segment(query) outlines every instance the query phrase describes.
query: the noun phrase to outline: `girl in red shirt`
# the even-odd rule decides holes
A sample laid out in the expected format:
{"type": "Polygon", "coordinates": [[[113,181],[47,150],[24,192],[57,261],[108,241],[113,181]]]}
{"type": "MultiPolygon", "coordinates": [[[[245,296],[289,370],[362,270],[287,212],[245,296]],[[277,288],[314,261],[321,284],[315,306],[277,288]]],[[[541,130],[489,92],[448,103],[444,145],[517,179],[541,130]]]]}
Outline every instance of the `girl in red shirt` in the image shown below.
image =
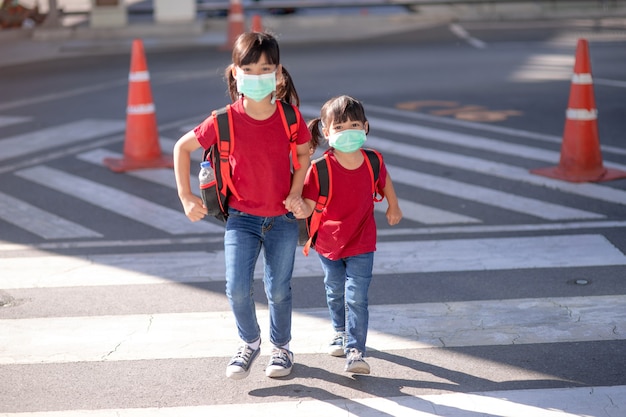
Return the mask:
{"type": "MultiPolygon", "coordinates": [[[[368,326],[368,291],[372,276],[374,252],[376,248],[376,225],[374,215],[374,203],[371,190],[372,178],[361,148],[365,141],[369,126],[363,106],[358,100],[345,95],[331,99],[321,108],[321,116],[308,123],[314,141],[319,139],[320,131],[329,142],[328,159],[332,173],[332,196],[322,215],[314,246],[325,274],[324,280],[328,307],[335,335],[329,346],[329,353],[334,356],[347,356],[345,371],[353,373],[370,373],[370,367],[364,359],[368,326]]],[[[393,185],[384,163],[381,158],[378,185],[380,194],[384,195],[388,203],[386,214],[389,225],[396,225],[403,217],[393,185]]],[[[302,193],[305,204],[293,210],[298,218],[307,217],[312,213],[319,194],[319,183],[314,170],[309,168],[302,193]]]]}
{"type": "MultiPolygon", "coordinates": [[[[226,272],[226,294],[235,317],[238,331],[242,343],[226,368],[226,376],[233,379],[244,379],[249,373],[251,365],[260,353],[260,329],[257,321],[253,293],[254,268],[259,254],[263,253],[264,267],[264,285],[268,300],[270,320],[270,341],[273,345],[269,363],[265,370],[267,377],[287,376],[291,371],[294,358],[290,349],[292,304],[291,281],[298,235],[298,224],[293,212],[295,206],[302,203],[301,194],[305,175],[310,163],[309,146],[310,133],[295,107],[299,121],[296,152],[299,168],[291,170],[290,142],[275,100],[281,100],[298,106],[299,99],[290,75],[279,61],[279,48],[276,39],[267,33],[243,33],[235,42],[232,54],[232,64],[226,69],[225,74],[231,98],[232,122],[231,135],[236,138],[230,157],[231,179],[240,200],[231,195],[224,239],[226,272]]],[[[206,150],[217,141],[213,117],[209,116],[198,126],[181,137],[174,147],[175,171],[178,193],[186,215],[192,221],[198,221],[207,215],[207,209],[190,188],[190,154],[201,146],[206,150]]]]}

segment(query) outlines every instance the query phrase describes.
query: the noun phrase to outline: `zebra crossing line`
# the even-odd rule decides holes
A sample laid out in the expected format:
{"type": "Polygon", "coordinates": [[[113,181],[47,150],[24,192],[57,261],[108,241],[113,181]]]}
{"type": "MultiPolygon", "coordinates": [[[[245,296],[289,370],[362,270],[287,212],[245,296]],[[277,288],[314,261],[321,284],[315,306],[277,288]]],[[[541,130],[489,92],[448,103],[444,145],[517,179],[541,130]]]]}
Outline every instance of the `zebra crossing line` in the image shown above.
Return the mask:
{"type": "MultiPolygon", "coordinates": [[[[173,210],[108,187],[47,167],[20,169],[15,175],[99,206],[115,213],[173,235],[189,233],[222,233],[223,227],[210,221],[192,224],[182,214],[182,210],[173,210]],[[50,175],[54,181],[36,179],[38,175],[50,175]],[[102,193],[88,192],[89,188],[97,189],[102,193]]],[[[473,157],[393,141],[377,136],[370,136],[372,145],[385,153],[403,156],[412,160],[429,162],[496,177],[554,189],[563,192],[616,204],[626,204],[626,192],[597,184],[572,184],[530,174],[526,169],[473,157]]],[[[388,165],[393,178],[398,183],[550,221],[597,220],[605,218],[603,214],[542,201],[481,186],[439,177],[396,166],[388,165]]],[[[7,138],[0,142],[0,159],[14,157],[50,147],[52,141],[44,139],[53,137],[56,145],[75,143],[119,131],[122,127],[121,122],[92,120],[82,120],[33,133],[7,138]],[[25,142],[28,146],[18,146],[25,142]]],[[[373,118],[372,122],[385,132],[402,134],[459,146],[468,147],[543,161],[551,161],[558,157],[555,152],[484,138],[373,118]]],[[[42,214],[43,210],[13,197],[11,201],[4,195],[4,204],[18,205],[32,212],[39,209],[39,222],[30,223],[31,216],[26,216],[24,210],[2,210],[0,218],[45,239],[102,237],[101,233],[83,225],[78,225],[56,214],[42,214]]],[[[407,220],[427,225],[468,225],[482,223],[481,219],[401,198],[401,205],[407,220]]],[[[170,188],[176,188],[171,170],[156,169],[131,172],[126,174],[170,188]]],[[[76,155],[80,160],[101,165],[103,158],[121,156],[107,149],[97,148],[76,155]]],[[[163,149],[168,152],[173,148],[174,140],[162,138],[163,149]]],[[[25,118],[6,118],[5,123],[25,122],[25,118]]],[[[374,209],[383,213],[386,209],[386,204],[377,204],[374,209]]],[[[191,187],[197,187],[197,177],[190,175],[191,187]]],[[[197,152],[192,159],[199,160],[201,155],[197,152]]],[[[617,164],[606,164],[619,168],[617,164]]]]}
{"type": "MultiPolygon", "coordinates": [[[[576,234],[567,239],[557,236],[519,237],[391,242],[381,242],[377,244],[376,259],[373,272],[378,275],[390,275],[412,273],[470,271],[489,271],[513,269],[564,268],[621,265],[626,265],[626,256],[601,234],[576,234]]],[[[194,283],[224,280],[224,251],[157,252],[103,255],[91,255],[83,257],[55,255],[21,257],[17,255],[13,256],[7,251],[5,256],[0,258],[0,270],[8,272],[2,279],[3,289],[50,288],[67,286],[136,285],[161,284],[165,282],[194,283]]],[[[299,278],[318,277],[322,274],[318,259],[314,256],[304,257],[297,248],[293,277],[299,278]]],[[[254,274],[256,278],[262,278],[260,259],[254,274]]]]}
{"type": "MultiPolygon", "coordinates": [[[[420,303],[370,306],[370,332],[367,345],[378,351],[419,350],[455,347],[616,341],[625,340],[626,315],[621,294],[592,296],[420,303]]],[[[199,311],[182,313],[104,315],[67,317],[33,317],[0,319],[0,367],[71,366],[88,363],[171,361],[188,358],[228,358],[232,352],[235,325],[230,311],[199,311]]],[[[0,403],[0,417],[101,417],[114,415],[128,417],[224,415],[241,416],[257,415],[344,416],[348,414],[363,417],[397,416],[436,417],[475,417],[479,415],[522,417],[573,417],[601,412],[610,417],[619,417],[626,407],[626,386],[589,387],[446,393],[422,395],[401,392],[396,396],[333,397],[327,401],[310,397],[294,401],[289,398],[244,403],[161,407],[134,407],[112,408],[29,411],[9,410],[0,403]]],[[[418,274],[425,272],[490,271],[524,268],[565,268],[626,265],[626,256],[601,234],[572,234],[567,239],[557,236],[544,236],[390,242],[379,242],[374,269],[376,275],[418,274]]],[[[1,290],[76,289],[104,286],[129,289],[173,283],[223,282],[223,252],[187,251],[66,256],[41,252],[23,254],[15,244],[13,250],[4,251],[0,258],[1,290]]],[[[17,176],[132,219],[150,225],[171,235],[222,232],[223,228],[207,222],[191,223],[182,213],[46,165],[16,171],[17,176]]],[[[548,224],[552,228],[598,224],[602,227],[623,226],[622,222],[590,222],[606,217],[600,214],[529,199],[511,199],[511,193],[493,194],[495,200],[489,201],[490,189],[452,181],[438,183],[453,190],[454,195],[499,207],[549,220],[590,220],[586,223],[548,224]],[[509,206],[497,205],[498,198],[515,202],[509,206]],[[541,216],[541,210],[554,211],[551,218],[541,216]],[[470,189],[468,195],[459,194],[461,189],[470,189]]],[[[329,324],[326,308],[295,308],[292,348],[299,355],[324,355],[329,324]]],[[[426,189],[436,178],[390,165],[393,181],[426,189]]],[[[321,277],[319,262],[314,255],[305,259],[298,250],[294,281],[321,277]]],[[[128,174],[172,189],[173,177],[171,170],[153,170],[128,174]]],[[[43,214],[13,197],[0,192],[0,217],[6,214],[3,205],[21,208],[32,215],[43,214]]],[[[99,234],[50,214],[42,223],[56,222],[70,234],[99,234]]],[[[76,155],[83,161],[97,163],[112,152],[99,148],[76,155]]],[[[598,186],[595,192],[620,205],[620,191],[598,186]]],[[[411,158],[423,150],[417,147],[395,148],[399,154],[411,158]]],[[[47,239],[58,239],[62,236],[44,235],[43,226],[34,224],[31,231],[47,239]]],[[[394,152],[387,140],[370,138],[388,152],[394,152]]],[[[258,308],[259,322],[268,322],[267,309],[258,308]]],[[[486,225],[465,226],[457,219],[455,228],[490,227],[486,225]]],[[[446,213],[434,213],[430,225],[446,213]]],[[[517,172],[510,179],[524,181],[517,172]]],[[[296,380],[306,384],[306,377],[296,376],[296,380]]],[[[460,159],[455,164],[470,163],[469,159],[460,159]]],[[[428,154],[435,159],[446,154],[428,154]]],[[[262,269],[257,265],[256,273],[259,278],[262,269]]],[[[415,210],[425,210],[415,202],[415,210]]],[[[442,191],[432,184],[432,191],[442,191]]]]}

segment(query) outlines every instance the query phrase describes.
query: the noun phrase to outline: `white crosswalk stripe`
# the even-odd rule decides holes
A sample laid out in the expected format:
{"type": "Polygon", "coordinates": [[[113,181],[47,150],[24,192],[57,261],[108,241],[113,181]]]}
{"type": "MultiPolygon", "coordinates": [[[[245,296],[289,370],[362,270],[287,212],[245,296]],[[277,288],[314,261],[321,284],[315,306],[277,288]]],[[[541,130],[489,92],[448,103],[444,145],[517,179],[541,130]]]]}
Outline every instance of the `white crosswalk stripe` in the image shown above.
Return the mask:
{"type": "Polygon", "coordinates": [[[21,228],[46,239],[83,238],[96,238],[104,236],[99,233],[50,213],[8,195],[0,192],[0,219],[4,220],[21,228]]]}
{"type": "MultiPolygon", "coordinates": [[[[516,237],[449,238],[402,241],[378,241],[373,273],[379,277],[416,276],[425,273],[488,272],[518,270],[556,271],[565,268],[626,267],[626,255],[602,234],[577,230],[624,228],[624,223],[606,215],[597,206],[565,206],[473,183],[442,178],[397,165],[387,163],[395,184],[409,187],[479,204],[491,210],[505,210],[540,220],[538,224],[488,224],[488,218],[439,208],[404,198],[400,203],[407,220],[433,227],[380,229],[380,236],[422,235],[436,230],[442,233],[534,232],[516,237]],[[568,229],[567,236],[541,234],[568,229]]],[[[24,201],[12,190],[0,188],[0,220],[45,240],[43,244],[29,245],[0,241],[0,298],[15,291],[23,296],[45,290],[55,294],[112,289],[139,293],[171,286],[224,284],[224,250],[132,250],[142,242],[104,241],[107,232],[68,220],[73,218],[24,201]],[[79,248],[90,254],[55,254],[56,249],[79,248]],[[108,248],[103,252],[88,249],[108,248]]],[[[0,417],[126,417],[232,415],[360,416],[473,417],[484,415],[519,417],[565,417],[603,415],[621,417],[626,406],[626,385],[560,388],[488,390],[481,392],[449,389],[433,394],[413,394],[408,379],[397,379],[397,394],[382,395],[364,390],[354,397],[334,395],[324,401],[311,394],[298,398],[271,393],[268,398],[229,404],[159,406],[134,397],[119,406],[112,400],[106,406],[67,401],[68,406],[15,406],[28,392],[12,385],[10,371],[0,387],[11,387],[11,397],[0,396],[0,417]]],[[[424,351],[472,347],[498,347],[626,341],[626,316],[621,295],[544,296],[546,297],[420,302],[370,305],[368,348],[378,352],[424,351]]],[[[113,364],[166,363],[188,360],[215,359],[225,363],[236,342],[236,327],[230,310],[216,309],[167,312],[93,313],[68,316],[49,314],[9,317],[10,307],[0,309],[0,369],[22,372],[40,367],[61,370],[113,364]]],[[[533,187],[547,188],[579,198],[620,205],[626,204],[626,192],[597,184],[569,184],[531,175],[523,168],[387,139],[396,134],[550,163],[559,160],[556,152],[409,124],[369,118],[382,136],[370,136],[367,143],[384,154],[434,164],[533,187]]],[[[171,208],[59,168],[43,164],[6,174],[87,203],[173,237],[153,239],[153,246],[205,242],[203,234],[219,240],[225,228],[216,221],[190,222],[179,208],[171,208]]],[[[121,131],[121,122],[86,120],[0,140],[0,161],[26,156],[51,147],[46,138],[55,137],[55,146],[74,144],[121,131]]],[[[329,325],[326,307],[298,308],[294,305],[292,350],[298,355],[325,356],[329,325]]],[[[128,172],[120,176],[166,188],[169,194],[176,188],[172,169],[149,169],[128,172]]],[[[318,256],[304,257],[297,248],[294,284],[317,279],[323,287],[318,256]]],[[[120,157],[119,153],[98,146],[78,152],[75,158],[100,170],[105,157],[120,157]]],[[[0,127],[29,122],[26,118],[0,117],[0,127]]],[[[306,389],[307,378],[301,375],[283,383],[306,389]]],[[[267,307],[257,305],[259,323],[268,323],[267,307]]],[[[163,151],[170,154],[174,140],[161,137],[163,151]]],[[[197,189],[197,178],[190,173],[191,188],[197,189]]],[[[260,259],[254,277],[263,276],[260,259]]],[[[270,338],[262,324],[262,340],[270,338]]],[[[385,211],[386,203],[376,205],[377,211],[385,211]]]]}
{"type": "Polygon", "coordinates": [[[134,220],[160,230],[173,234],[216,233],[223,232],[223,227],[204,222],[192,223],[179,211],[155,204],[145,199],[123,192],[114,189],[110,187],[69,174],[59,170],[43,166],[39,166],[15,172],[17,176],[53,189],[63,194],[67,194],[134,220]]]}
{"type": "MultiPolygon", "coordinates": [[[[463,239],[396,242],[378,242],[374,270],[374,274],[387,275],[422,272],[485,271],[524,268],[562,268],[619,265],[626,265],[626,256],[602,235],[585,235],[577,234],[566,240],[559,236],[494,238],[490,239],[463,239]]],[[[1,281],[4,289],[30,288],[50,288],[68,286],[135,285],[160,284],[167,282],[194,283],[224,280],[224,251],[204,252],[161,252],[102,255],[91,255],[86,258],[56,255],[20,257],[10,257],[10,251],[6,251],[6,256],[0,259],[0,269],[8,273],[1,281]]],[[[294,267],[294,277],[319,277],[321,273],[318,259],[314,254],[305,258],[297,248],[297,261],[294,267]]],[[[257,279],[262,277],[260,259],[255,272],[257,279]]]]}

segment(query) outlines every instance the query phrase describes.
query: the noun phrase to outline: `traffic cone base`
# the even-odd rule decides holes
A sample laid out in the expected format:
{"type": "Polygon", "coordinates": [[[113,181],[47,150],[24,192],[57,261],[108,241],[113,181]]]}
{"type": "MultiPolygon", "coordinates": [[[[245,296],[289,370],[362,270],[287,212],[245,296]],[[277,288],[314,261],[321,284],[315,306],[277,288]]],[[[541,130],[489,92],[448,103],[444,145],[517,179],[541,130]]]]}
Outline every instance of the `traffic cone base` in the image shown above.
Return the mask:
{"type": "Polygon", "coordinates": [[[132,170],[152,168],[173,168],[172,158],[168,156],[162,156],[160,145],[154,105],[150,87],[150,82],[142,41],[139,39],[135,39],[132,46],[131,66],[129,77],[128,104],[126,110],[126,127],[124,149],[124,154],[122,158],[105,158],[102,162],[114,172],[122,172],[132,170]]]}
{"type": "Polygon", "coordinates": [[[610,181],[623,178],[626,178],[626,171],[601,167],[597,172],[586,172],[582,174],[578,172],[568,172],[559,166],[553,167],[534,169],[529,172],[538,175],[566,181],[578,183],[587,182],[597,182],[610,181]]]}

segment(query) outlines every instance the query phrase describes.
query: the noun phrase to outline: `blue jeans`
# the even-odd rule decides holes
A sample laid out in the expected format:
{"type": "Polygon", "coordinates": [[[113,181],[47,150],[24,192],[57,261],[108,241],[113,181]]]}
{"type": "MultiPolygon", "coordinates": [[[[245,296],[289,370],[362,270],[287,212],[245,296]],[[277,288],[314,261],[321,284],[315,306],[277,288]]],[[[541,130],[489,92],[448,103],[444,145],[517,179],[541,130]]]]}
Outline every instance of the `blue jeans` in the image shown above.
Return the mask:
{"type": "Polygon", "coordinates": [[[351,348],[355,348],[365,354],[369,315],[368,308],[368,291],[372,277],[374,252],[367,253],[334,261],[319,255],[325,275],[324,279],[327,304],[329,309],[332,325],[335,331],[340,332],[345,331],[347,335],[346,352],[351,348]]]}
{"type": "Polygon", "coordinates": [[[260,329],[257,319],[253,295],[254,291],[253,287],[255,264],[263,247],[264,273],[263,281],[269,309],[270,325],[270,342],[277,346],[286,345],[291,339],[292,296],[291,284],[298,233],[297,221],[291,213],[274,217],[258,217],[230,208],[224,237],[226,276],[226,294],[235,317],[239,336],[245,343],[252,343],[260,337],[260,329]]]}

